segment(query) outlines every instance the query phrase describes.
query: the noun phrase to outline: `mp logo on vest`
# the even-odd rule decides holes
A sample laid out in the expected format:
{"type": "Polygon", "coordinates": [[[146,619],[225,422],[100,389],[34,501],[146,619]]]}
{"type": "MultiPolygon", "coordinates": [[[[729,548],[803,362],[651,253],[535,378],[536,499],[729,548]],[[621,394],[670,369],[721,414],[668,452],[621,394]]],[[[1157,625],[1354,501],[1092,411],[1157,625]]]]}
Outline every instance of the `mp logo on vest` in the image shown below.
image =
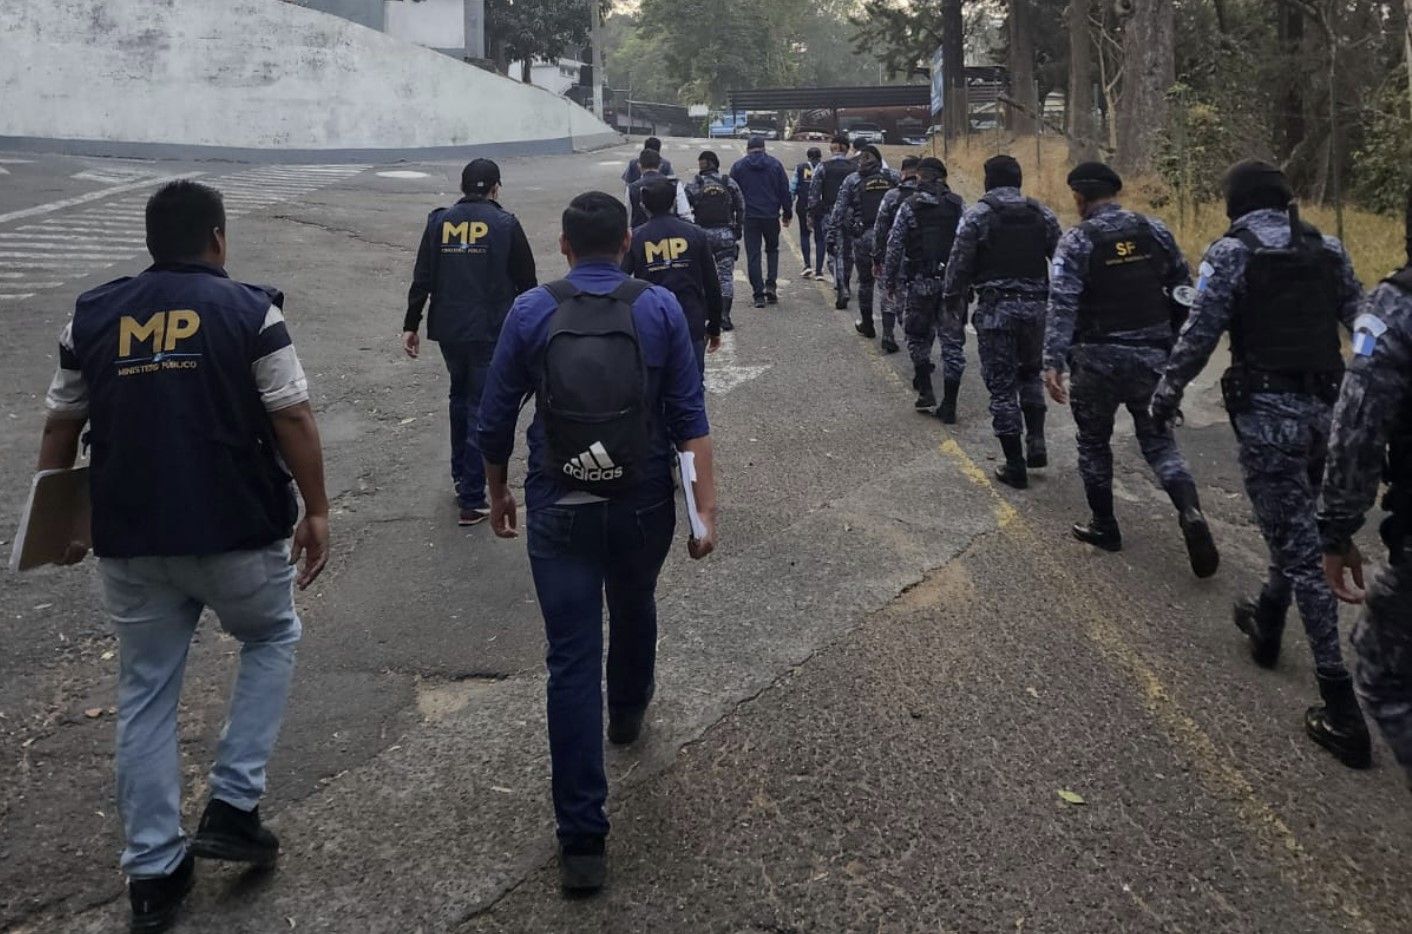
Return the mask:
{"type": "Polygon", "coordinates": [[[442,221],[442,252],[466,252],[474,250],[482,253],[485,248],[477,243],[489,234],[491,227],[484,221],[464,221],[457,223],[442,221]]]}
{"type": "Polygon", "coordinates": [[[673,237],[644,243],[644,259],[649,264],[664,261],[669,266],[688,252],[688,242],[686,238],[680,237],[673,237]]]}
{"type": "Polygon", "coordinates": [[[196,335],[201,328],[201,319],[196,311],[187,309],[158,312],[142,323],[132,316],[123,316],[119,323],[118,357],[119,375],[124,376],[152,373],[164,370],[196,369],[201,354],[178,352],[183,343],[196,335]]]}

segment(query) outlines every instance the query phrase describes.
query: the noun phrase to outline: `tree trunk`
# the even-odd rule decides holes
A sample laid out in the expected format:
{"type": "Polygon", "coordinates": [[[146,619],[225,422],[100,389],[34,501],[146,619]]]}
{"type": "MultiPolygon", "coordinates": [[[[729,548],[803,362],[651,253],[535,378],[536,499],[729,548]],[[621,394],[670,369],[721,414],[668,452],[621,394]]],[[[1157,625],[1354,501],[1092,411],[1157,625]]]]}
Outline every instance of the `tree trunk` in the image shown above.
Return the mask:
{"type": "Polygon", "coordinates": [[[1277,36],[1289,78],[1281,96],[1281,106],[1277,109],[1276,126],[1276,143],[1281,163],[1289,162],[1306,135],[1304,89],[1308,77],[1293,67],[1303,50],[1304,38],[1304,14],[1292,5],[1280,4],[1277,10],[1277,36]]]}
{"type": "Polygon", "coordinates": [[[1076,163],[1096,158],[1093,86],[1093,61],[1094,51],[1089,21],[1091,0],[1070,0],[1067,16],[1070,57],[1066,106],[1067,116],[1066,127],[1069,137],[1069,160],[1076,163]]]}
{"type": "Polygon", "coordinates": [[[521,77],[521,82],[527,84],[531,83],[532,75],[532,56],[525,54],[522,58],[520,63],[521,77]]]}
{"type": "Polygon", "coordinates": [[[1117,118],[1118,151],[1116,161],[1123,170],[1140,172],[1150,169],[1156,154],[1159,133],[1166,128],[1169,109],[1166,94],[1175,82],[1175,17],[1174,0],[1136,0],[1133,12],[1124,27],[1124,77],[1117,118]]]}
{"type": "Polygon", "coordinates": [[[943,123],[947,139],[955,139],[965,133],[969,124],[964,65],[964,19],[962,9],[962,0],[942,0],[942,25],[943,68],[945,79],[945,107],[943,123]]]}
{"type": "MultiPolygon", "coordinates": [[[[1032,6],[1032,0],[1008,0],[1010,96],[1013,100],[1034,108],[1035,115],[1042,112],[1036,100],[1034,28],[1035,12],[1032,6]]],[[[1031,115],[1012,107],[1009,111],[1009,126],[1012,132],[1018,135],[1027,135],[1036,131],[1036,119],[1031,115]]]]}

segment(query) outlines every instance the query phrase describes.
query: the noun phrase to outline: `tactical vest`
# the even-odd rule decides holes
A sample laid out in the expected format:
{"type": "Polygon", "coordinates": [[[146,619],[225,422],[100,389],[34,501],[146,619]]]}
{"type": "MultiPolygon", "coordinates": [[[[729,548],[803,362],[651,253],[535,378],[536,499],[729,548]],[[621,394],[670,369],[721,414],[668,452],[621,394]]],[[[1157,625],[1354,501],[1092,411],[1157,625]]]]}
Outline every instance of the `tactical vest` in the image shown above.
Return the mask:
{"type": "Polygon", "coordinates": [[[274,434],[251,371],[254,360],[289,344],[283,322],[263,328],[271,306],[283,302],[277,291],[231,281],[218,269],[196,264],[169,264],[97,288],[78,298],[72,329],[74,351],[90,395],[89,430],[93,546],[99,558],[206,555],[265,547],[289,536],[297,513],[288,475],[278,458],[274,434]]]}
{"type": "Polygon", "coordinates": [[[806,161],[798,165],[796,169],[796,190],[795,195],[798,205],[807,206],[810,188],[816,168],[814,164],[806,161]]]}
{"type": "Polygon", "coordinates": [[[916,225],[906,231],[905,250],[908,270],[911,278],[942,278],[945,273],[945,266],[949,258],[962,213],[960,199],[952,193],[947,192],[940,197],[940,204],[923,201],[914,195],[910,200],[916,225]]]}
{"type": "Polygon", "coordinates": [[[993,280],[1032,280],[1042,283],[1048,280],[1049,232],[1044,211],[1031,199],[1016,203],[986,197],[981,200],[993,210],[986,234],[978,246],[976,285],[993,280]]]}
{"type": "Polygon", "coordinates": [[[832,208],[836,202],[840,190],[847,177],[856,171],[856,166],[850,161],[843,159],[831,159],[821,164],[824,177],[822,184],[822,202],[827,208],[832,208]]]}
{"type": "Polygon", "coordinates": [[[699,190],[695,198],[693,209],[697,225],[706,228],[724,228],[732,225],[732,197],[727,183],[716,175],[698,175],[699,190]]]}
{"type": "Polygon", "coordinates": [[[432,293],[428,321],[428,338],[434,341],[494,343],[517,293],[508,272],[513,217],[489,199],[466,199],[448,208],[432,212],[427,231],[434,248],[432,293]]]}
{"type": "Polygon", "coordinates": [[[861,222],[865,230],[871,228],[875,225],[882,202],[887,193],[896,187],[894,180],[886,174],[880,171],[872,175],[861,178],[859,195],[861,222]]]}
{"type": "Polygon", "coordinates": [[[1107,230],[1091,222],[1081,224],[1092,244],[1084,291],[1080,300],[1077,327],[1078,339],[1099,341],[1117,332],[1136,331],[1170,324],[1170,311],[1163,285],[1163,274],[1166,257],[1146,218],[1134,217],[1118,230],[1107,230]]]}
{"type": "Polygon", "coordinates": [[[1233,364],[1255,370],[1286,374],[1339,373],[1343,368],[1339,327],[1340,258],[1324,246],[1322,235],[1311,225],[1301,224],[1299,239],[1288,247],[1266,247],[1252,230],[1243,229],[1225,234],[1243,243],[1250,253],[1246,268],[1243,291],[1234,304],[1230,331],[1233,364]]]}

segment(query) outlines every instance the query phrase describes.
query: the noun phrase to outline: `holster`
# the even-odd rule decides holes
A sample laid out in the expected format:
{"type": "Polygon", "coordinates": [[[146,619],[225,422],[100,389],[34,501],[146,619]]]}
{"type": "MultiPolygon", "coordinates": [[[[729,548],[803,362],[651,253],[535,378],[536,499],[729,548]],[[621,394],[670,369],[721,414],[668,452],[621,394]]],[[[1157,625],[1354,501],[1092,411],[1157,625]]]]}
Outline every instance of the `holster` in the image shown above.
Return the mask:
{"type": "Polygon", "coordinates": [[[1227,412],[1233,419],[1236,414],[1249,410],[1250,405],[1251,388],[1248,376],[1248,371],[1243,368],[1233,367],[1227,369],[1222,376],[1220,383],[1223,398],[1227,412]]]}

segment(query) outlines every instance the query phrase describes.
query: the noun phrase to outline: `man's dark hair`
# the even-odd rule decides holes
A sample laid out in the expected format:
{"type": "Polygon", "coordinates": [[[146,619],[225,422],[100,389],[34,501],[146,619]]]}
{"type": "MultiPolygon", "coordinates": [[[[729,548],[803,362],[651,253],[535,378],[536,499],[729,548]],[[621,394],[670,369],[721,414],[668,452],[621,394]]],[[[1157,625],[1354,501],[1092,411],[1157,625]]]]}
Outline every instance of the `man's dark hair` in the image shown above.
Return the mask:
{"type": "Polygon", "coordinates": [[[649,215],[654,217],[670,213],[675,203],[676,197],[676,182],[666,178],[655,178],[641,187],[640,196],[642,205],[649,215]]]}
{"type": "Polygon", "coordinates": [[[562,232],[576,257],[618,256],[628,232],[628,213],[621,201],[609,194],[599,191],[589,191],[574,198],[562,216],[562,232]]]}
{"type": "Polygon", "coordinates": [[[949,176],[946,166],[941,160],[934,157],[921,158],[918,164],[918,173],[924,180],[935,181],[944,180],[949,176]]]}
{"type": "Polygon", "coordinates": [[[831,146],[836,147],[842,147],[842,151],[847,151],[851,145],[851,141],[846,134],[836,134],[831,141],[831,146]]]}
{"type": "Polygon", "coordinates": [[[987,191],[1000,187],[1021,187],[1023,179],[1022,167],[1018,161],[1008,154],[1000,154],[991,158],[984,163],[984,184],[987,191]]]}
{"type": "Polygon", "coordinates": [[[209,186],[188,180],[179,180],[168,183],[156,191],[147,202],[145,211],[147,248],[155,262],[164,263],[189,261],[201,258],[211,246],[215,229],[225,232],[226,222],[222,196],[219,191],[209,186]]]}
{"type": "Polygon", "coordinates": [[[921,161],[919,156],[906,156],[901,162],[900,166],[903,171],[916,169],[921,161]]]}
{"type": "Polygon", "coordinates": [[[649,136],[644,142],[644,149],[656,151],[660,153],[662,147],[662,143],[660,139],[654,136],[649,136]]]}
{"type": "Polygon", "coordinates": [[[806,154],[806,158],[811,160],[820,159],[822,158],[822,151],[817,147],[810,147],[806,154]]]}
{"type": "Polygon", "coordinates": [[[649,149],[644,149],[640,154],[638,160],[639,167],[644,171],[660,169],[662,159],[659,151],[649,149]]]}

